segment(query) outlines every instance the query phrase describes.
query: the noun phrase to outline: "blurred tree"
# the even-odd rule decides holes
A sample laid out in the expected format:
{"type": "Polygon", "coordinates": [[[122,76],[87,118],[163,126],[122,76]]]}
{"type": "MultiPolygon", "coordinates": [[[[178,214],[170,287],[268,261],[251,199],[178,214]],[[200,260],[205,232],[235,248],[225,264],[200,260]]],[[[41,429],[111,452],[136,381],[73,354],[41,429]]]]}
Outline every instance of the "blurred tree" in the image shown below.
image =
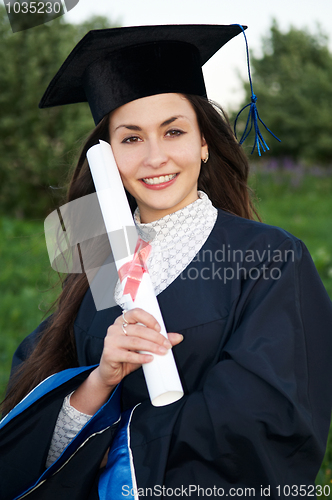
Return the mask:
{"type": "MultiPolygon", "coordinates": [[[[273,21],[270,31],[269,36],[263,39],[262,56],[258,58],[251,55],[250,59],[252,68],[254,91],[258,98],[257,103],[257,108],[263,120],[272,131],[281,139],[281,143],[276,142],[261,125],[261,131],[271,150],[271,154],[276,157],[287,157],[297,161],[304,160],[308,163],[318,162],[327,164],[332,162],[332,55],[328,48],[328,38],[317,28],[316,34],[311,34],[304,30],[292,28],[286,33],[281,32],[276,21],[273,21]]],[[[248,84],[244,82],[246,93],[246,103],[250,102],[250,89],[248,84]]],[[[240,124],[244,127],[244,119],[247,115],[244,111],[240,124]]]]}
{"type": "Polygon", "coordinates": [[[60,17],[47,24],[13,34],[10,27],[5,8],[0,5],[0,37],[1,41],[0,56],[0,213],[22,217],[43,217],[52,210],[64,193],[65,189],[51,189],[50,186],[60,187],[66,184],[69,170],[83,140],[94,125],[89,108],[87,103],[40,110],[38,104],[49,82],[74,46],[88,30],[112,27],[107,19],[99,16],[79,25],[68,24],[60,17]]]}

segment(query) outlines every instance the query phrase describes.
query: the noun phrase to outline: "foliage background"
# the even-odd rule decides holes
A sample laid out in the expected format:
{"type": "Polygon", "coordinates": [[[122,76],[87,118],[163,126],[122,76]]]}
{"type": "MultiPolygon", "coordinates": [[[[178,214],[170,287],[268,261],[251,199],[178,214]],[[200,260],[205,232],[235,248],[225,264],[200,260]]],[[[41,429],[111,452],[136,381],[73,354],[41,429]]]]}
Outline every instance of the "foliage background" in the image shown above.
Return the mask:
{"type": "MultiPolygon", "coordinates": [[[[282,32],[279,28],[277,22],[273,21],[269,34],[262,41],[262,53],[260,57],[251,54],[250,59],[253,77],[254,92],[258,98],[257,103],[257,108],[261,115],[263,120],[276,136],[283,140],[278,144],[261,126],[266,141],[273,146],[273,157],[280,159],[280,166],[285,159],[302,162],[307,165],[319,164],[326,165],[332,165],[332,54],[329,50],[327,36],[318,26],[314,34],[304,30],[290,28],[288,32],[282,32]]],[[[243,104],[250,102],[250,87],[247,81],[243,81],[247,96],[243,104]]],[[[242,130],[246,120],[242,116],[242,130]]]]}
{"type": "Polygon", "coordinates": [[[94,17],[88,22],[78,25],[66,24],[61,17],[43,25],[13,34],[10,27],[5,8],[0,5],[0,133],[0,212],[20,217],[43,217],[59,204],[59,199],[64,196],[68,174],[83,140],[95,126],[87,103],[71,106],[63,106],[40,110],[38,104],[49,83],[76,43],[91,29],[98,29],[109,27],[109,21],[101,17],[94,17]]]}
{"type": "MultiPolygon", "coordinates": [[[[65,24],[61,18],[29,30],[12,35],[4,8],[0,5],[0,235],[0,398],[4,392],[9,373],[12,355],[20,341],[37,326],[58,294],[57,277],[50,267],[44,238],[43,219],[62,201],[68,176],[81,144],[94,124],[87,104],[39,110],[37,105],[50,80],[74,45],[90,29],[109,27],[109,21],[103,18],[95,18],[81,25],[65,24]]],[[[277,136],[283,139],[279,145],[263,131],[272,152],[262,160],[252,159],[251,185],[257,192],[257,205],[264,222],[282,227],[301,239],[306,243],[326,288],[332,299],[332,119],[332,56],[327,47],[325,35],[318,30],[314,35],[294,28],[283,34],[274,21],[269,35],[262,43],[262,57],[251,57],[255,93],[259,96],[257,106],[264,120],[277,136]]],[[[332,436],[331,432],[325,459],[317,479],[318,484],[332,484],[332,436]]],[[[244,83],[248,94],[244,105],[250,100],[248,85],[244,83]]],[[[244,146],[250,153],[252,147],[244,146]]]]}

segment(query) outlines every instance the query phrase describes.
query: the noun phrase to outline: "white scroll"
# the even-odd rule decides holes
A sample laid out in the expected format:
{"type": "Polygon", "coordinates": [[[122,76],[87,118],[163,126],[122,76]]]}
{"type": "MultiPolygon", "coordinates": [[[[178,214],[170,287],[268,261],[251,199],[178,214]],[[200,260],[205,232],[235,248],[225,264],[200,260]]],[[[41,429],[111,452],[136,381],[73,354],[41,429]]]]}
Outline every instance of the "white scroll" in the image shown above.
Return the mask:
{"type": "MultiPolygon", "coordinates": [[[[132,262],[134,255],[134,248],[132,242],[133,231],[136,231],[135,225],[122,182],[113,154],[110,144],[100,140],[100,144],[93,146],[87,151],[87,156],[102,214],[118,272],[126,264],[132,262]],[[123,256],[123,241],[119,242],[119,238],[123,238],[127,247],[126,257],[123,256]],[[118,251],[121,246],[122,252],[118,251]]],[[[154,406],[163,406],[176,401],[183,396],[183,390],[172,352],[170,349],[165,355],[154,355],[154,361],[143,365],[143,369],[151,401],[154,406]]],[[[167,334],[157,299],[148,272],[144,272],[134,300],[129,293],[123,296],[128,310],[138,307],[143,309],[155,317],[161,327],[161,332],[167,339],[167,334]]],[[[122,285],[124,290],[127,278],[123,279],[122,285]]]]}

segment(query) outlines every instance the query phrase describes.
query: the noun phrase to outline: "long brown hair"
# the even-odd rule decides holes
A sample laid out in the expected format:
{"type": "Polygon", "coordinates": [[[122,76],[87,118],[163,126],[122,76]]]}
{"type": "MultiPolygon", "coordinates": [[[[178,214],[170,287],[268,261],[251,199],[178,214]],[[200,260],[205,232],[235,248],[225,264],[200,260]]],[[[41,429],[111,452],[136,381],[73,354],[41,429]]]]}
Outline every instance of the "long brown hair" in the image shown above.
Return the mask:
{"type": "MultiPolygon", "coordinates": [[[[218,105],[198,96],[185,95],[195,110],[201,132],[207,143],[209,151],[209,159],[206,164],[202,162],[201,170],[198,181],[198,188],[207,194],[216,208],[220,208],[233,214],[249,219],[259,218],[251,200],[250,191],[247,184],[249,169],[247,158],[241,147],[236,140],[226,116],[218,105]]],[[[89,285],[85,273],[81,274],[68,274],[64,282],[62,291],[56,302],[56,309],[47,323],[46,329],[41,333],[35,348],[29,357],[19,368],[11,379],[8,393],[0,409],[5,413],[11,409],[29,392],[48,376],[59,371],[78,365],[74,336],[74,322],[81,303],[89,285]]],[[[98,143],[99,139],[109,141],[109,115],[106,115],[90,135],[84,145],[69,186],[66,202],[72,201],[95,191],[89,167],[86,158],[86,153],[89,148],[98,143]]],[[[133,212],[137,205],[135,199],[127,192],[128,201],[133,212]]]]}

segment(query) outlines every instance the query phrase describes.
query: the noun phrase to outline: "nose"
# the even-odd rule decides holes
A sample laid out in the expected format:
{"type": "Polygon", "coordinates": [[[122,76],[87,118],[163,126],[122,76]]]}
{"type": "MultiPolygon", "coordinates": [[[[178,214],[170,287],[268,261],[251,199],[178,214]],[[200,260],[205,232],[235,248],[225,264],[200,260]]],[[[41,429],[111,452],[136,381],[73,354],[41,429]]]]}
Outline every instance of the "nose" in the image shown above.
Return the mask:
{"type": "Polygon", "coordinates": [[[144,161],[145,166],[151,167],[156,169],[165,165],[168,160],[168,156],[166,152],[165,147],[162,142],[157,139],[150,139],[147,144],[145,160],[144,161]]]}

